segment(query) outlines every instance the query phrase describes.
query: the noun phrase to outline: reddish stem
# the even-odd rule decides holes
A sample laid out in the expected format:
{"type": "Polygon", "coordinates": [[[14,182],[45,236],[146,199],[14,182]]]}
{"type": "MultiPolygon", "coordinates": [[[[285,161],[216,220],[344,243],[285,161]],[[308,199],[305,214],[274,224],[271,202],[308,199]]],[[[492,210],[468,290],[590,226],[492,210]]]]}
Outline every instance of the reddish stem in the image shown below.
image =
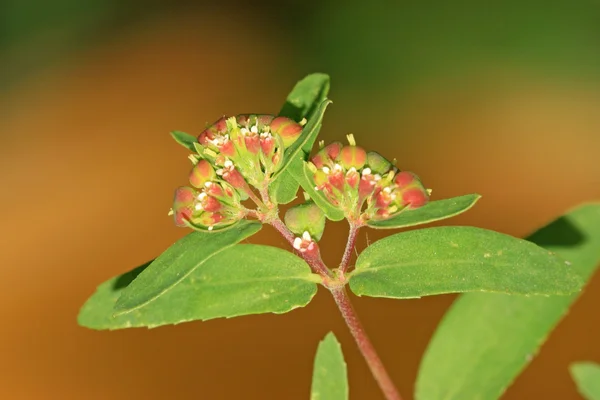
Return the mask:
{"type": "Polygon", "coordinates": [[[350,227],[347,244],[340,264],[339,269],[341,273],[345,273],[347,271],[352,256],[352,252],[354,249],[358,233],[360,226],[354,224],[350,221],[350,227]]]}
{"type": "Polygon", "coordinates": [[[329,288],[341,313],[354,338],[374,377],[378,383],[384,395],[387,400],[401,400],[401,397],[385,368],[374,347],[367,336],[354,310],[344,286],[329,288]]]}
{"type": "MultiPolygon", "coordinates": [[[[324,277],[330,278],[333,276],[331,272],[324,263],[321,258],[318,245],[315,242],[315,249],[309,252],[297,252],[304,259],[314,272],[324,277]]],[[[293,246],[295,238],[295,236],[279,218],[275,218],[268,222],[278,231],[279,231],[286,240],[293,246]]]]}

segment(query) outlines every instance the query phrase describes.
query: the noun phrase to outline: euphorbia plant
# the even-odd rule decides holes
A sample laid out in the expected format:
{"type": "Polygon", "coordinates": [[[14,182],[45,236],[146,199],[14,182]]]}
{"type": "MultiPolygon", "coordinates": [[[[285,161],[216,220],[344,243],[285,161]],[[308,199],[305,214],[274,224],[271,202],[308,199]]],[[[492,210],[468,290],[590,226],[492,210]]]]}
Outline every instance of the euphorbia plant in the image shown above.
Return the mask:
{"type": "MultiPolygon", "coordinates": [[[[296,85],[278,115],[246,114],[222,117],[195,136],[173,131],[173,138],[186,148],[192,165],[187,185],[176,189],[171,214],[176,225],[196,231],[182,238],[153,261],[104,283],[81,309],[79,324],[95,329],[116,329],[134,327],[151,327],[182,322],[269,312],[283,313],[308,304],[321,284],[332,294],[363,356],[387,399],[401,398],[352,307],[347,287],[357,295],[402,299],[447,293],[480,292],[533,296],[566,296],[581,290],[581,275],[571,262],[529,241],[474,227],[436,227],[395,234],[373,243],[351,263],[358,232],[363,229],[399,229],[423,224],[460,214],[473,206],[481,196],[473,194],[442,200],[429,199],[432,193],[417,176],[374,151],[362,149],[353,135],[346,136],[347,143],[315,144],[328,105],[329,77],[323,74],[312,74],[296,85]],[[326,220],[339,221],[344,219],[350,224],[347,245],[338,265],[328,266],[322,260],[319,241],[325,232],[326,220]],[[267,246],[238,243],[259,231],[263,225],[271,225],[289,242],[289,251],[267,246]],[[279,206],[292,202],[299,194],[302,201],[283,213],[279,206]]],[[[340,367],[341,353],[337,354],[335,339],[330,335],[320,348],[317,363],[333,361],[331,368],[340,367]]],[[[333,393],[320,398],[346,398],[347,390],[330,391],[316,367],[312,394],[333,393]]],[[[427,393],[420,398],[438,398],[427,393]]]]}

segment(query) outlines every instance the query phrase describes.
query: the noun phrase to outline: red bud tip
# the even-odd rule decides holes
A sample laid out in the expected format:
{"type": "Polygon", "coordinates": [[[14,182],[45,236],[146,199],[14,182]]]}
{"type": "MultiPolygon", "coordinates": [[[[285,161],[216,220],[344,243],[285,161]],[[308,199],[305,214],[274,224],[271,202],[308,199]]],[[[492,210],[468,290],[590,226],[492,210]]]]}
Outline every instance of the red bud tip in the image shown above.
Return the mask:
{"type": "Polygon", "coordinates": [[[258,135],[255,135],[251,136],[247,136],[244,138],[245,142],[245,146],[248,151],[253,154],[258,154],[258,153],[261,149],[261,144],[258,135]]]}
{"type": "Polygon", "coordinates": [[[286,148],[296,141],[300,135],[302,131],[302,126],[289,118],[285,117],[277,117],[271,121],[270,128],[272,133],[278,134],[282,137],[284,145],[286,148]]]}
{"type": "Polygon", "coordinates": [[[419,189],[409,189],[402,193],[402,201],[406,204],[411,208],[417,208],[425,205],[428,201],[428,197],[424,191],[419,189]]]}
{"type": "Polygon", "coordinates": [[[340,163],[347,169],[353,168],[360,169],[365,165],[367,159],[367,155],[365,150],[360,147],[356,146],[346,146],[341,149],[339,156],[340,163]]]}
{"type": "Polygon", "coordinates": [[[397,174],[394,179],[394,183],[401,189],[410,185],[417,180],[416,175],[411,172],[407,171],[402,171],[397,174]]]}
{"type": "Polygon", "coordinates": [[[190,173],[189,180],[192,185],[197,188],[202,188],[207,181],[213,180],[216,176],[214,169],[208,161],[204,159],[202,159],[193,167],[190,173]]]}

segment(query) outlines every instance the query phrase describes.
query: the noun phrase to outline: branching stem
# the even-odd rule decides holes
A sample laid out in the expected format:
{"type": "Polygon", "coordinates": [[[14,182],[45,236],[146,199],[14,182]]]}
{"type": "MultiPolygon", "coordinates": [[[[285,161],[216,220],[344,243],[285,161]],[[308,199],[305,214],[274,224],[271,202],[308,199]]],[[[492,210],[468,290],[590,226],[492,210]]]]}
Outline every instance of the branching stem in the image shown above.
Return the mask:
{"type": "MultiPolygon", "coordinates": [[[[311,252],[299,252],[298,254],[304,259],[314,272],[320,275],[324,278],[330,278],[333,276],[331,272],[324,263],[321,258],[318,246],[311,252]]],[[[278,217],[268,221],[272,226],[281,233],[281,234],[293,247],[295,236],[287,227],[279,217],[278,217]]]]}
{"type": "MultiPolygon", "coordinates": [[[[347,243],[339,269],[339,273],[334,275],[322,260],[319,248],[316,243],[313,251],[297,253],[307,262],[313,272],[318,274],[322,277],[324,285],[330,290],[339,309],[365,360],[384,395],[387,400],[403,400],[387,372],[373,345],[367,336],[353,308],[345,288],[347,282],[344,275],[347,270],[356,241],[357,235],[361,225],[350,222],[350,229],[347,243]]],[[[262,222],[271,224],[293,247],[296,237],[276,214],[272,214],[262,222]]],[[[270,204],[268,189],[266,185],[261,192],[262,199],[266,204],[270,204]]]]}

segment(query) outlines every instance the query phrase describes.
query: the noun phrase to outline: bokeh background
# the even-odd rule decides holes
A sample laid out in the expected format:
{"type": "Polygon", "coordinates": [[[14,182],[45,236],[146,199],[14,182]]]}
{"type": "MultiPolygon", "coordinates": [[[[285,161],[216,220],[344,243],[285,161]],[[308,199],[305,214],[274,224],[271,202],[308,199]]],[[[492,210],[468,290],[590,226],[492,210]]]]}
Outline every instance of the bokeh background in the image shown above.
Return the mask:
{"type": "MultiPolygon", "coordinates": [[[[600,3],[588,0],[555,1],[511,0],[500,2],[407,2],[316,0],[282,2],[117,0],[3,0],[0,5],[0,202],[2,227],[0,235],[0,399],[308,399],[316,343],[331,329],[339,336],[348,363],[352,399],[378,399],[380,394],[329,296],[322,290],[308,307],[282,315],[261,315],[159,328],[98,332],[76,326],[77,310],[100,282],[151,259],[184,234],[167,216],[174,188],[184,183],[189,169],[187,153],[170,139],[168,132],[175,129],[196,133],[221,115],[248,112],[277,112],[291,86],[307,73],[319,71],[332,75],[331,105],[322,132],[324,140],[341,140],[351,131],[364,146],[398,159],[399,167],[417,172],[438,199],[473,192],[484,195],[473,211],[445,223],[475,225],[522,237],[580,202],[600,199],[600,3]]],[[[541,353],[505,394],[505,399],[578,399],[566,369],[570,362],[583,359],[600,360],[600,277],[598,273],[582,297],[545,344],[541,353]]],[[[439,296],[409,301],[355,298],[356,308],[390,372],[406,398],[410,399],[419,360],[432,333],[454,296],[439,296]]],[[[345,225],[329,223],[323,244],[327,261],[334,265],[343,252],[345,225]]],[[[250,242],[286,245],[271,229],[265,229],[250,242]]],[[[383,236],[377,231],[362,232],[359,248],[383,236]]]]}

